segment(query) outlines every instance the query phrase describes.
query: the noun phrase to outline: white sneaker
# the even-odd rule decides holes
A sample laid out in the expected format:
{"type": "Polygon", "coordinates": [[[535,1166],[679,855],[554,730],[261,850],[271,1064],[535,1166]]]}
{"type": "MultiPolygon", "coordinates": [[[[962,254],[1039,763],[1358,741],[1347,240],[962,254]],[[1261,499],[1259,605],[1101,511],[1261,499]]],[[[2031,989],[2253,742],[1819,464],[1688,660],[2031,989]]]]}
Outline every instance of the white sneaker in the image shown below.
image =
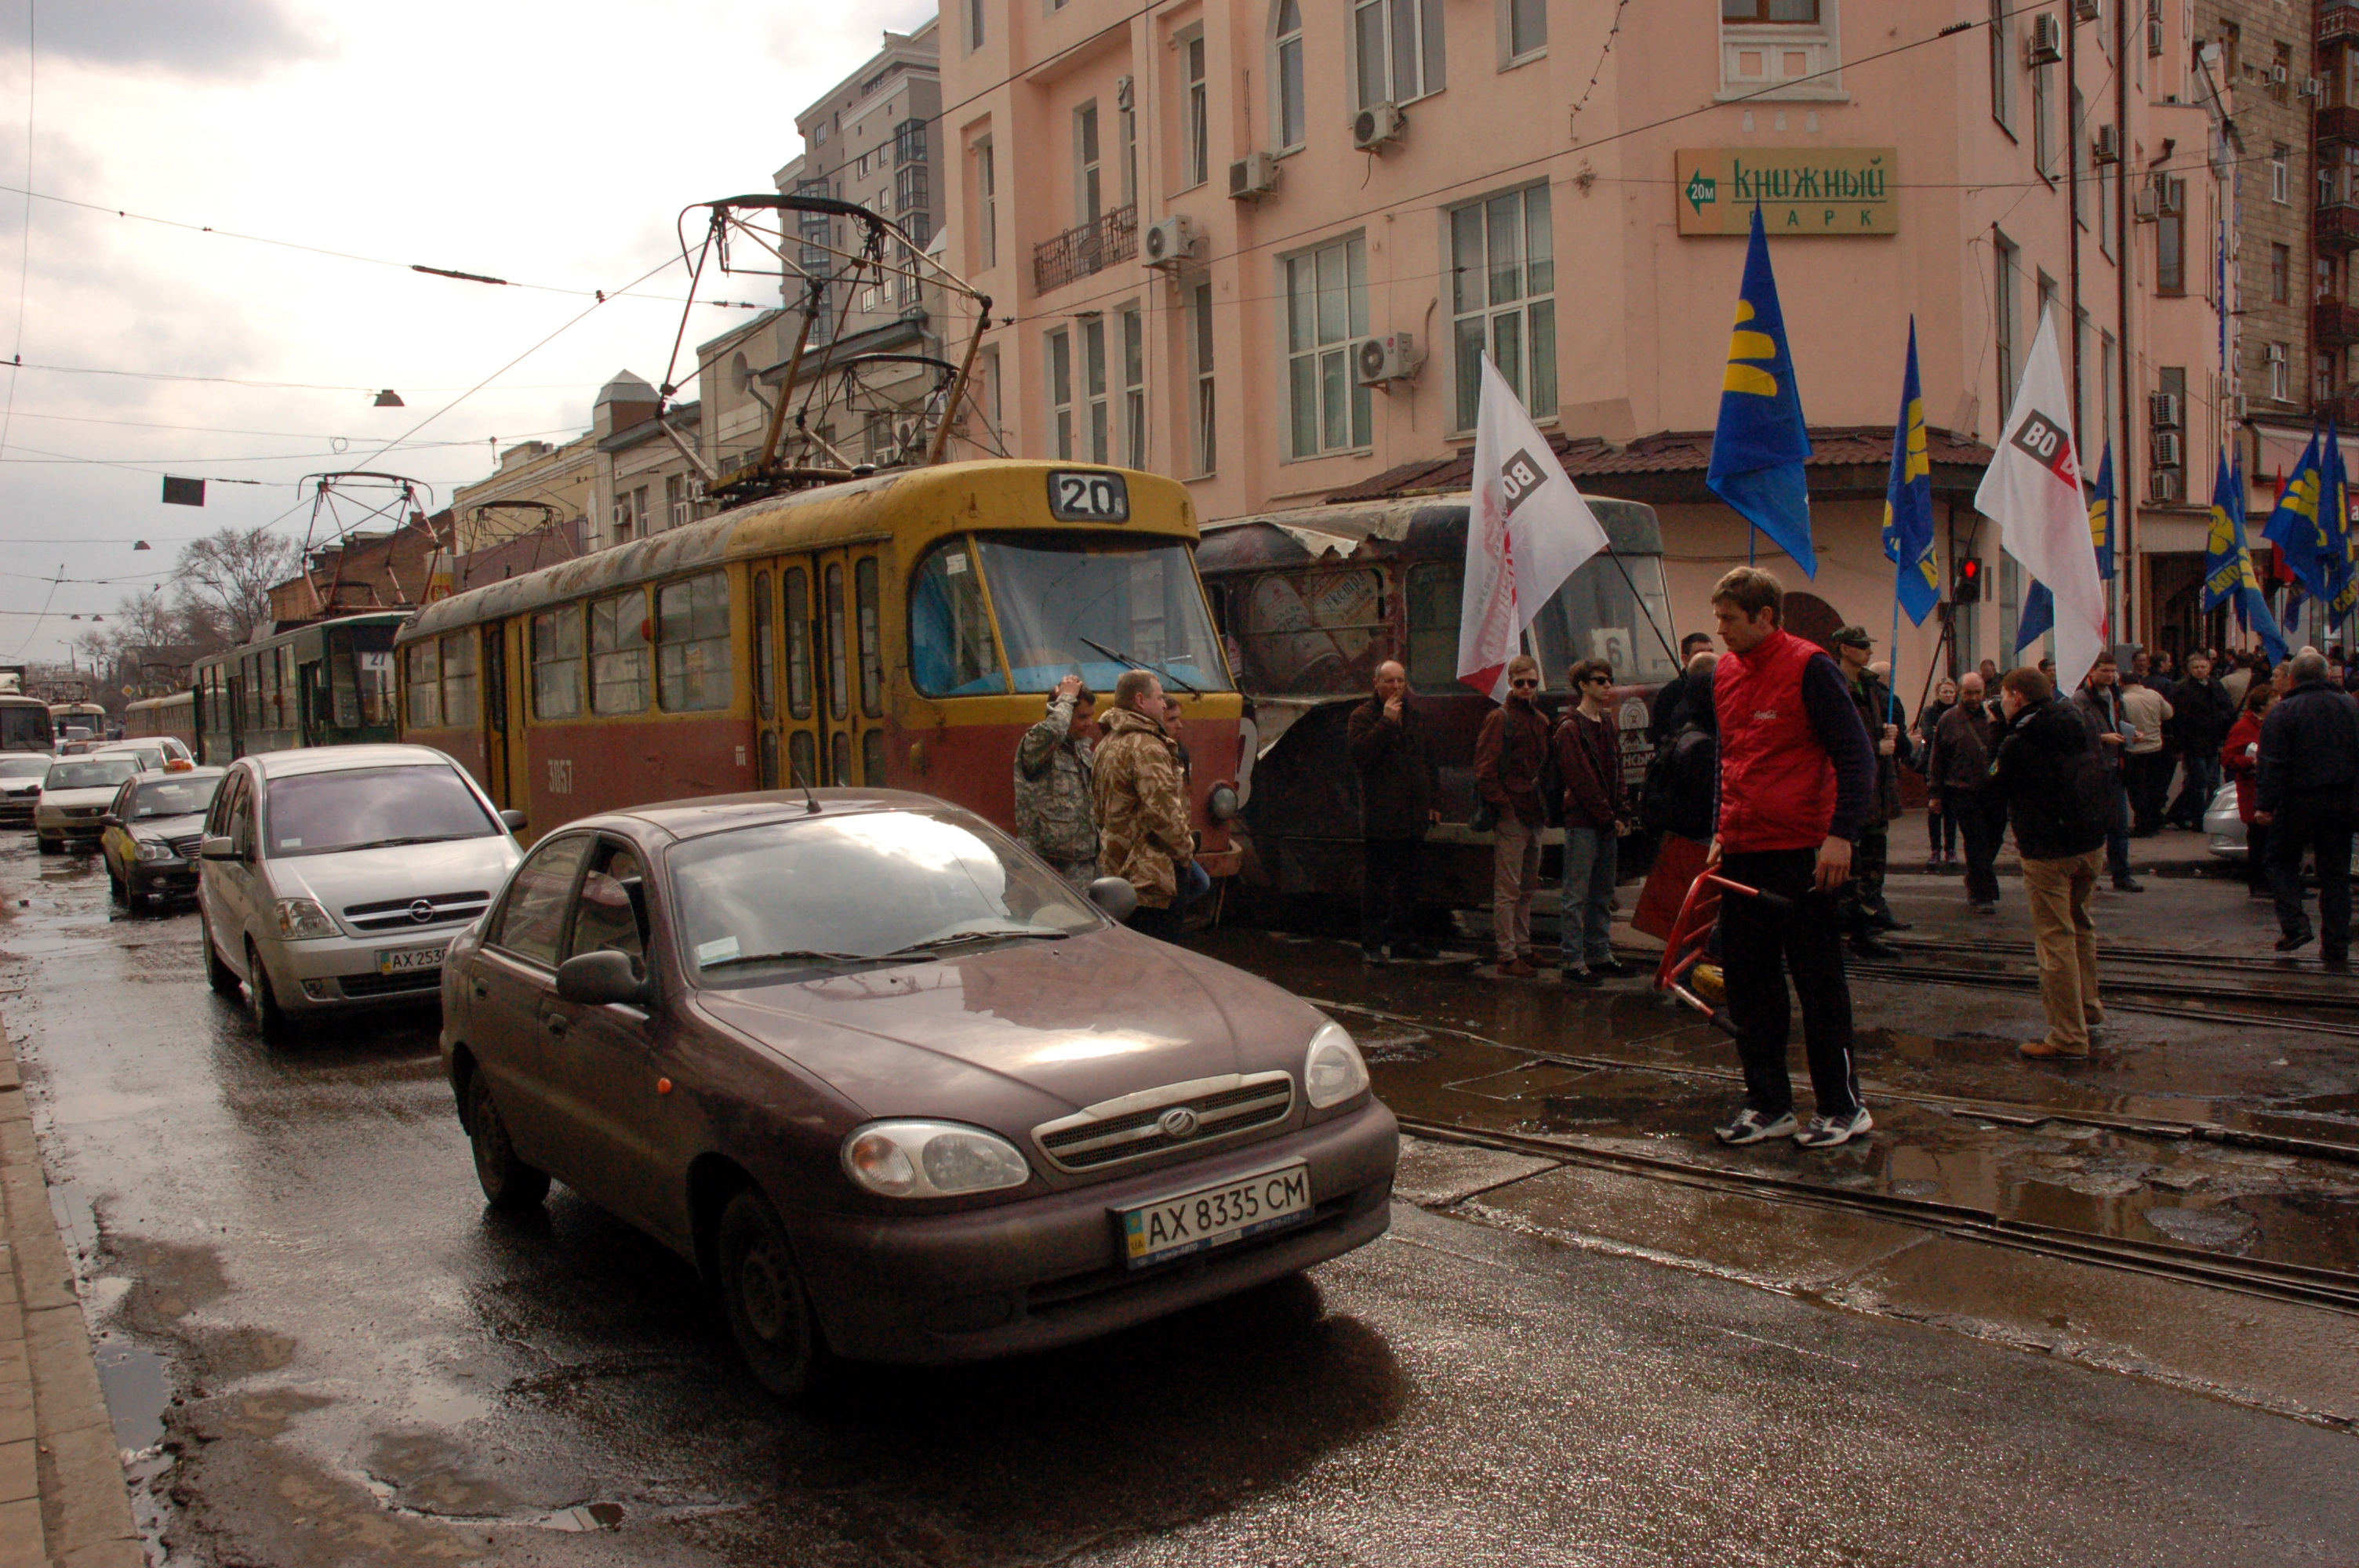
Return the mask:
{"type": "Polygon", "coordinates": [[[1814,1115],[1806,1127],[1793,1134],[1794,1140],[1800,1148],[1814,1150],[1835,1148],[1868,1132],[1874,1125],[1866,1108],[1862,1105],[1846,1119],[1814,1115]]]}
{"type": "Polygon", "coordinates": [[[1796,1120],[1790,1110],[1773,1120],[1766,1119],[1754,1109],[1746,1108],[1729,1124],[1715,1130],[1715,1136],[1722,1143],[1729,1145],[1745,1145],[1778,1137],[1798,1136],[1796,1120]]]}

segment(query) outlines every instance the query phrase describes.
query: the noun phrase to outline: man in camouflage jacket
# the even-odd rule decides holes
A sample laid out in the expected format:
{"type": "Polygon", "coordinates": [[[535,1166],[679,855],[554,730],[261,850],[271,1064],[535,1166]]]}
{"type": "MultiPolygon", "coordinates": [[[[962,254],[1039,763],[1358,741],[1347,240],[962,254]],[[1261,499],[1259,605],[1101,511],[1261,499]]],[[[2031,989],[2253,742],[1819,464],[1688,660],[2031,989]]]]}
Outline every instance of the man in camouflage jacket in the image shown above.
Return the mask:
{"type": "Polygon", "coordinates": [[[1187,795],[1175,744],[1158,717],[1163,711],[1160,682],[1151,673],[1133,669],[1123,674],[1115,687],[1114,703],[1101,722],[1105,737],[1094,752],[1093,777],[1101,863],[1105,874],[1123,877],[1136,889],[1139,906],[1132,925],[1153,935],[1177,935],[1180,883],[1194,852],[1187,795]]]}
{"type": "Polygon", "coordinates": [[[1015,813],[1019,839],[1082,892],[1098,874],[1099,838],[1093,779],[1093,744],[1085,733],[1093,719],[1094,698],[1077,676],[1067,676],[1049,699],[1046,716],[1023,735],[1016,750],[1014,773],[1015,813]]]}

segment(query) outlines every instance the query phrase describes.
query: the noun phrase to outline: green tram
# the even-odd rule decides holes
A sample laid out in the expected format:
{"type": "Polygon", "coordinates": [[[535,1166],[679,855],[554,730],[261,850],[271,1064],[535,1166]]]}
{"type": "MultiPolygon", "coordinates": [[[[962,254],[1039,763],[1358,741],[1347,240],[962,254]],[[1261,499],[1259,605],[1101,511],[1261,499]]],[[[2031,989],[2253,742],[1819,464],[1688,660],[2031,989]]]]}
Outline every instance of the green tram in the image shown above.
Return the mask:
{"type": "Polygon", "coordinates": [[[352,615],[298,627],[197,661],[194,671],[199,760],[207,764],[220,765],[247,754],[311,746],[393,741],[399,739],[393,651],[395,634],[412,612],[397,611],[352,615]]]}

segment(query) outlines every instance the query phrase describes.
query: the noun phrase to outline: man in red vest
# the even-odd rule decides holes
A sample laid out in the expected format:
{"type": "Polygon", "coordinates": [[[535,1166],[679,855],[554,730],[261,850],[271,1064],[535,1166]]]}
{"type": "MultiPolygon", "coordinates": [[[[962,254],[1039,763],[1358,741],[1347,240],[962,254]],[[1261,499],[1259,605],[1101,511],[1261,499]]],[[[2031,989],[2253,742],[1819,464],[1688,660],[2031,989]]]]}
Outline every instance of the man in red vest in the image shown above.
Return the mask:
{"type": "Polygon", "coordinates": [[[1781,630],[1782,586],[1775,575],[1750,567],[1729,570],[1713,589],[1712,607],[1728,654],[1714,669],[1712,694],[1720,732],[1716,832],[1710,859],[1726,879],[1773,896],[1776,902],[1730,893],[1722,903],[1721,932],[1729,1012],[1739,1032],[1747,1105],[1717,1136],[1725,1144],[1747,1144],[1788,1135],[1804,1149],[1832,1149],[1868,1131],[1873,1122],[1860,1098],[1852,1056],[1853,1022],[1835,899],[1850,874],[1854,843],[1872,815],[1877,759],[1843,676],[1824,651],[1781,630]],[[1817,1114],[1798,1130],[1787,1063],[1789,1008],[1788,969],[1799,992],[1817,1114]]]}

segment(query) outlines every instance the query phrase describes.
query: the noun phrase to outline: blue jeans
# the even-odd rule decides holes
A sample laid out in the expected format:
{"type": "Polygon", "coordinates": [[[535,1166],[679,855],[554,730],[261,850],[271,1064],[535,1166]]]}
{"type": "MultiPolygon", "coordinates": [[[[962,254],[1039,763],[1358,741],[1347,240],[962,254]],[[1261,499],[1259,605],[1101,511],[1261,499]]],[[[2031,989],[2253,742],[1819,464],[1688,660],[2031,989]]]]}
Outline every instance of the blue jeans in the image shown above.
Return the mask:
{"type": "Polygon", "coordinates": [[[1582,967],[1611,958],[1611,908],[1618,870],[1618,836],[1612,830],[1567,826],[1564,842],[1564,869],[1560,899],[1560,963],[1567,968],[1582,967]]]}

